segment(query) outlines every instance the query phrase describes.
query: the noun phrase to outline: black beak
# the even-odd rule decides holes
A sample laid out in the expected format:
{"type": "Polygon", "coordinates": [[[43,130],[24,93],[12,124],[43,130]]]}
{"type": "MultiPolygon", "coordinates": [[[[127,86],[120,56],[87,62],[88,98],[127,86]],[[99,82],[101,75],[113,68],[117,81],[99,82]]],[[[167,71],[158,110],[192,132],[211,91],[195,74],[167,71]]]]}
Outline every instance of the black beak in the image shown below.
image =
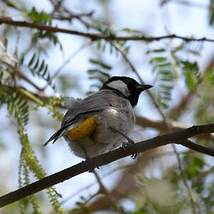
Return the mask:
{"type": "Polygon", "coordinates": [[[153,87],[152,85],[142,84],[143,85],[139,85],[139,87],[141,90],[142,91],[146,90],[153,87]]]}

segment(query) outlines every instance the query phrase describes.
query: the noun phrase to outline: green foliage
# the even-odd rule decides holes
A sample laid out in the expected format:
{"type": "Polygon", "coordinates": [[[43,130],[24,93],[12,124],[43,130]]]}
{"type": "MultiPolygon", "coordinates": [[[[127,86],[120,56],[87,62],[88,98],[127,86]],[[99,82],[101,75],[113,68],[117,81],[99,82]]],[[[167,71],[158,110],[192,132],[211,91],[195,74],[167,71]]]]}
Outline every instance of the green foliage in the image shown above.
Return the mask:
{"type": "Polygon", "coordinates": [[[189,91],[191,91],[195,90],[200,75],[199,74],[199,70],[197,62],[182,61],[179,63],[181,63],[183,70],[184,74],[187,87],[189,91]]]}
{"type": "MultiPolygon", "coordinates": [[[[27,12],[27,16],[33,23],[44,24],[42,25],[47,25],[51,26],[52,24],[52,16],[51,16],[47,13],[44,11],[37,11],[35,7],[31,7],[33,8],[31,10],[27,12]]],[[[38,42],[40,38],[41,39],[47,39],[53,43],[55,45],[59,45],[61,50],[62,50],[62,45],[59,40],[57,36],[53,33],[52,33],[45,31],[37,31],[33,33],[32,37],[32,41],[34,44],[38,42]]]]}
{"type": "Polygon", "coordinates": [[[14,85],[15,83],[14,70],[7,66],[4,66],[0,61],[0,85],[14,85]]]}
{"type": "MultiPolygon", "coordinates": [[[[40,101],[39,99],[26,90],[19,87],[15,87],[15,81],[10,81],[11,76],[9,75],[7,79],[3,78],[3,75],[8,71],[4,71],[1,79],[0,90],[0,101],[1,105],[6,104],[8,111],[16,120],[21,143],[22,145],[22,152],[20,157],[19,178],[19,186],[21,187],[26,185],[30,183],[30,179],[29,175],[31,171],[38,179],[44,178],[46,174],[39,162],[36,156],[31,147],[27,134],[25,130],[25,125],[27,124],[29,116],[29,101],[35,101],[36,105],[43,106],[45,103],[56,116],[58,110],[53,108],[53,105],[57,105],[60,101],[55,101],[51,99],[45,102],[40,101]],[[14,86],[9,86],[12,85],[14,84],[14,86]]],[[[40,214],[41,212],[38,200],[35,196],[31,196],[27,198],[20,201],[19,205],[20,209],[20,213],[26,213],[29,208],[30,204],[35,214],[40,214]]],[[[41,76],[45,76],[47,73],[47,67],[44,61],[40,61],[36,56],[33,56],[28,64],[31,68],[36,70],[36,72],[41,74],[41,76]]],[[[51,204],[56,213],[64,213],[63,209],[58,201],[58,195],[54,188],[48,188],[47,192],[51,204]]]]}
{"type": "Polygon", "coordinates": [[[14,90],[16,89],[12,87],[8,87],[0,86],[0,104],[6,104],[7,106],[8,111],[11,115],[15,117],[18,122],[19,123],[25,125],[27,124],[29,116],[29,107],[28,102],[24,99],[23,98],[18,91],[14,90]]]}
{"type": "MultiPolygon", "coordinates": [[[[20,201],[19,202],[20,212],[21,214],[25,214],[27,212],[28,204],[30,203],[32,205],[33,211],[36,214],[42,214],[40,207],[39,201],[38,201],[37,197],[33,195],[34,196],[30,196],[20,201]]],[[[23,152],[22,151],[20,156],[19,171],[19,188],[20,188],[29,184],[30,184],[29,171],[29,170],[25,162],[22,157],[23,152]]]]}
{"type": "Polygon", "coordinates": [[[37,76],[41,77],[48,82],[49,80],[50,82],[50,76],[48,72],[48,65],[46,64],[44,59],[41,60],[39,56],[35,53],[34,53],[31,58],[29,62],[28,63],[28,67],[32,73],[33,75],[37,75],[37,76]]]}
{"type": "Polygon", "coordinates": [[[45,31],[37,31],[39,32],[35,32],[32,37],[32,42],[36,44],[40,39],[47,39],[52,43],[53,43],[54,46],[59,45],[59,47],[62,51],[62,45],[60,41],[56,35],[52,33],[45,31]]]}
{"type": "Polygon", "coordinates": [[[123,54],[128,54],[130,48],[127,44],[127,42],[123,41],[113,41],[115,42],[103,40],[99,40],[97,41],[96,42],[96,47],[98,51],[102,52],[106,52],[112,55],[115,55],[117,57],[121,55],[121,52],[125,53],[123,54]]]}
{"type": "Polygon", "coordinates": [[[167,108],[169,107],[169,103],[171,99],[171,95],[174,84],[175,75],[173,73],[173,67],[172,63],[169,58],[167,51],[163,48],[157,48],[159,49],[154,49],[147,51],[147,55],[148,53],[150,57],[150,63],[152,66],[152,71],[155,73],[156,77],[156,85],[157,95],[157,99],[162,108],[167,108]]]}
{"type": "MultiPolygon", "coordinates": [[[[15,86],[16,82],[16,72],[15,68],[17,64],[17,60],[12,56],[9,54],[5,46],[0,42],[0,86],[15,86]]],[[[4,91],[0,92],[1,93],[0,100],[0,104],[6,96],[3,95],[4,91]]]]}
{"type": "Polygon", "coordinates": [[[191,92],[195,90],[200,79],[200,75],[199,66],[197,61],[200,56],[200,53],[203,47],[199,44],[198,46],[192,46],[191,43],[182,43],[176,47],[171,51],[173,59],[175,60],[175,64],[179,74],[180,79],[183,75],[184,76],[185,82],[185,84],[189,92],[191,92]]]}
{"type": "MultiPolygon", "coordinates": [[[[20,187],[26,185],[30,183],[30,179],[29,174],[31,172],[39,179],[43,178],[46,175],[44,171],[30,145],[29,140],[27,134],[25,130],[25,125],[27,124],[29,116],[29,101],[39,101],[35,102],[40,106],[44,104],[37,98],[20,87],[10,86],[11,81],[5,81],[5,79],[1,78],[0,91],[0,100],[1,104],[6,104],[9,113],[14,116],[17,122],[18,131],[20,139],[22,146],[22,151],[20,159],[19,178],[19,183],[20,187]]],[[[27,198],[20,201],[20,213],[26,213],[28,209],[31,203],[34,213],[40,214],[41,212],[38,200],[35,196],[31,196],[27,198]]],[[[58,195],[53,188],[49,188],[47,191],[52,206],[56,213],[64,213],[63,209],[58,201],[58,195]]],[[[32,66],[39,74],[39,71],[43,77],[46,73],[46,66],[43,60],[40,64],[40,60],[31,59],[28,66],[32,66]]],[[[11,78],[8,75],[8,80],[11,78]]]]}
{"type": "Polygon", "coordinates": [[[182,207],[181,203],[176,206],[164,206],[157,204],[159,203],[154,203],[153,201],[147,200],[148,201],[144,204],[143,208],[139,209],[136,211],[132,212],[132,214],[152,214],[150,213],[159,214],[166,214],[164,213],[171,214],[180,214],[183,207],[182,207]]]}
{"type": "Polygon", "coordinates": [[[71,213],[79,213],[81,210],[81,213],[85,214],[89,214],[91,213],[89,208],[88,210],[87,204],[90,200],[91,198],[88,199],[83,196],[81,196],[79,201],[77,202],[76,202],[75,206],[71,211],[71,213]]]}
{"type": "MultiPolygon", "coordinates": [[[[106,52],[110,54],[110,55],[114,54],[116,56],[122,55],[121,54],[122,51],[124,54],[128,54],[130,48],[126,41],[114,41],[101,39],[96,41],[96,47],[98,51],[102,52],[106,52]]],[[[109,26],[102,25],[100,26],[94,26],[93,28],[97,30],[100,33],[107,36],[115,36],[115,33],[109,27],[109,26]]]]}
{"type": "Polygon", "coordinates": [[[89,59],[89,62],[100,67],[101,68],[108,70],[112,69],[113,68],[109,65],[105,63],[98,59],[89,59]]]}
{"type": "Polygon", "coordinates": [[[203,201],[205,205],[204,208],[205,206],[205,213],[209,214],[213,214],[214,210],[214,196],[213,198],[214,192],[214,182],[211,182],[213,183],[207,185],[207,187],[206,192],[202,198],[203,201]]]}
{"type": "Polygon", "coordinates": [[[33,8],[31,10],[27,12],[27,16],[32,22],[41,24],[50,25],[52,24],[52,18],[49,14],[44,11],[38,12],[35,7],[31,7],[33,8]]]}
{"type": "Polygon", "coordinates": [[[210,0],[209,7],[209,25],[213,26],[214,24],[214,0],[210,0]]]}
{"type": "MultiPolygon", "coordinates": [[[[23,128],[20,124],[18,134],[19,132],[20,139],[22,146],[22,157],[24,162],[30,171],[39,179],[40,179],[46,176],[46,174],[44,170],[38,160],[30,145],[28,137],[25,131],[24,130],[24,126],[23,128]]],[[[56,214],[63,214],[64,212],[63,208],[61,206],[58,200],[58,196],[59,196],[54,188],[48,188],[47,193],[52,206],[56,214]]],[[[36,206],[35,203],[34,206],[36,206]]]]}
{"type": "MultiPolygon", "coordinates": [[[[213,210],[214,206],[212,198],[213,190],[213,167],[207,167],[209,166],[206,159],[204,155],[187,151],[187,152],[182,155],[181,156],[183,170],[185,174],[184,175],[191,189],[191,192],[193,196],[197,209],[199,213],[212,213],[211,210],[213,210]],[[209,203],[210,200],[210,205],[209,203]]],[[[189,197],[183,195],[186,195],[182,180],[182,177],[179,170],[176,166],[171,166],[167,171],[164,178],[170,181],[174,185],[178,195],[185,197],[184,202],[186,208],[190,207],[189,197]]]]}
{"type": "Polygon", "coordinates": [[[203,98],[203,102],[201,102],[201,99],[197,99],[197,101],[195,105],[195,111],[194,116],[198,123],[206,123],[213,122],[214,120],[214,113],[213,115],[214,103],[213,101],[214,97],[214,86],[213,88],[214,82],[214,74],[213,69],[208,69],[206,73],[203,78],[203,82],[200,88],[199,87],[198,93],[200,96],[200,98],[203,98]]]}
{"type": "Polygon", "coordinates": [[[60,98],[55,98],[57,99],[48,99],[47,103],[46,101],[46,106],[50,112],[53,118],[57,119],[58,121],[62,121],[63,119],[63,115],[59,109],[58,110],[58,105],[59,107],[62,103],[64,101],[60,98]]]}
{"type": "Polygon", "coordinates": [[[194,91],[200,78],[199,66],[196,60],[200,54],[200,50],[196,49],[185,43],[182,43],[170,49],[160,48],[153,48],[147,51],[147,53],[150,58],[150,63],[152,67],[152,70],[156,76],[156,81],[157,99],[162,108],[168,108],[171,100],[172,91],[174,88],[176,81],[184,77],[186,87],[187,87],[188,91],[194,91]],[[188,59],[185,57],[188,56],[188,59]]]}
{"type": "Polygon", "coordinates": [[[112,68],[113,67],[105,62],[104,62],[100,59],[89,59],[89,61],[93,66],[93,68],[92,68],[87,71],[89,76],[89,79],[93,80],[97,80],[95,81],[97,82],[91,85],[91,89],[94,88],[97,90],[98,89],[102,86],[104,82],[105,82],[110,78],[110,74],[109,73],[112,68]]]}
{"type": "Polygon", "coordinates": [[[44,61],[46,60],[42,59],[40,54],[38,53],[34,53],[31,57],[29,61],[25,63],[26,59],[25,61],[26,56],[23,56],[20,62],[22,65],[26,65],[28,69],[31,73],[32,75],[40,78],[44,80],[48,85],[54,89],[55,89],[55,84],[52,82],[49,71],[48,70],[48,64],[44,61]]]}
{"type": "Polygon", "coordinates": [[[212,69],[208,71],[205,77],[206,79],[207,77],[207,80],[210,85],[214,85],[214,70],[212,69]]]}
{"type": "Polygon", "coordinates": [[[193,181],[194,177],[195,179],[196,177],[203,169],[205,165],[205,161],[203,156],[199,154],[190,154],[192,155],[187,154],[183,156],[183,164],[186,168],[185,169],[186,174],[188,179],[193,181]]]}

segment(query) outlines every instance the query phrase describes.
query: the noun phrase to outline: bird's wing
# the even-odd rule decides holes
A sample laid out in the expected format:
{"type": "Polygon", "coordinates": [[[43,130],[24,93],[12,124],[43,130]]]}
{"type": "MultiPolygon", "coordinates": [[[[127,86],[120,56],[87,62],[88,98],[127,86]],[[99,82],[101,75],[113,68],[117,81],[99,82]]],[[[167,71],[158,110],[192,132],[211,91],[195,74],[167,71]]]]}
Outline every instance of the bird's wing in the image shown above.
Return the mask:
{"type": "MultiPolygon", "coordinates": [[[[70,126],[76,123],[82,119],[82,125],[79,125],[78,128],[83,128],[83,126],[85,131],[89,129],[84,128],[87,127],[91,124],[96,125],[96,122],[94,122],[94,117],[93,117],[89,120],[87,120],[88,116],[92,116],[101,111],[107,109],[105,108],[110,106],[119,107],[121,106],[121,99],[114,93],[108,90],[102,90],[88,97],[83,100],[80,100],[78,104],[73,105],[66,113],[62,122],[61,128],[50,137],[50,139],[43,145],[47,145],[49,142],[53,141],[53,143],[60,137],[64,135],[66,131],[70,128],[70,126]]],[[[86,135],[89,132],[85,132],[86,135]]]]}
{"type": "Polygon", "coordinates": [[[80,98],[67,97],[63,97],[63,106],[67,109],[74,108],[74,106],[79,104],[81,100],[80,98]]]}
{"type": "MultiPolygon", "coordinates": [[[[68,112],[71,111],[71,112],[76,109],[79,104],[81,101],[81,99],[77,99],[70,97],[66,97],[62,98],[64,99],[64,105],[68,110],[69,108],[68,112]]],[[[68,126],[69,125],[62,125],[60,129],[53,134],[44,144],[45,147],[49,142],[53,141],[53,143],[60,137],[64,134],[64,132],[68,126]]],[[[72,122],[71,120],[70,122],[72,122]]]]}
{"type": "Polygon", "coordinates": [[[117,95],[109,90],[102,90],[80,101],[79,103],[68,110],[64,117],[64,119],[61,127],[66,126],[72,122],[73,124],[73,119],[76,117],[96,113],[105,109],[110,106],[119,107],[120,105],[120,100],[117,95]]]}

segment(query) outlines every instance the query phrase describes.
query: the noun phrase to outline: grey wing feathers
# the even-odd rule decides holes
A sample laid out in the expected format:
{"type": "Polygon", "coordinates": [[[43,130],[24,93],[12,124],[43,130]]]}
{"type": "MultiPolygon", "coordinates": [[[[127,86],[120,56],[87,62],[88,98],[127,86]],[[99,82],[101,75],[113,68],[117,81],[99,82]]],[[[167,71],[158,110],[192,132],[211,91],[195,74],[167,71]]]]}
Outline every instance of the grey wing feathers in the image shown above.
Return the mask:
{"type": "MultiPolygon", "coordinates": [[[[73,123],[73,120],[69,120],[69,123],[62,125],[60,129],[53,134],[44,144],[45,147],[49,142],[53,141],[54,144],[56,140],[62,136],[63,136],[63,135],[68,127],[73,123]]],[[[80,104],[78,103],[82,100],[78,99],[70,98],[66,98],[64,102],[65,106],[69,108],[68,112],[66,113],[71,112],[72,114],[73,109],[76,109],[74,108],[80,104]]],[[[64,118],[65,120],[66,116],[65,114],[64,118]]],[[[73,116],[72,119],[74,119],[73,116]]]]}
{"type": "Polygon", "coordinates": [[[69,109],[67,113],[65,114],[64,119],[62,123],[62,127],[66,125],[77,116],[79,115],[83,115],[92,114],[103,110],[107,107],[110,106],[119,107],[120,103],[118,101],[121,99],[118,99],[117,95],[112,92],[109,90],[102,90],[82,100],[76,105],[69,109]]]}
{"type": "Polygon", "coordinates": [[[62,122],[61,127],[58,131],[54,133],[51,137],[44,145],[46,145],[51,141],[55,142],[59,137],[63,136],[63,135],[69,126],[70,126],[81,118],[81,116],[84,116],[88,114],[90,115],[101,111],[106,109],[106,107],[112,106],[116,107],[120,107],[121,105],[121,99],[123,99],[124,98],[119,99],[117,95],[109,90],[102,90],[82,100],[78,100],[73,106],[72,105],[66,113],[62,122]]]}

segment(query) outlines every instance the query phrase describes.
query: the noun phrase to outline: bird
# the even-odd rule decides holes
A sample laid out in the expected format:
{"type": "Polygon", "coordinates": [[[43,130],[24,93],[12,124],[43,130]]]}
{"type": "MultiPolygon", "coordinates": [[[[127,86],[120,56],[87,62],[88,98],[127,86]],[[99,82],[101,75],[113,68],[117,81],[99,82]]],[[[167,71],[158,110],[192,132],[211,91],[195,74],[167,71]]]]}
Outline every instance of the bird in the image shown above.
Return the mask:
{"type": "Polygon", "coordinates": [[[71,150],[76,156],[87,159],[99,155],[117,148],[127,141],[129,132],[134,128],[135,120],[134,107],[138,104],[139,95],[144,91],[152,87],[151,85],[138,83],[135,79],[125,76],[112,76],[102,86],[99,91],[83,99],[79,99],[73,100],[71,105],[65,114],[61,124],[61,128],[52,135],[44,145],[46,145],[50,142],[54,142],[63,136],[68,143],[71,150]]]}

